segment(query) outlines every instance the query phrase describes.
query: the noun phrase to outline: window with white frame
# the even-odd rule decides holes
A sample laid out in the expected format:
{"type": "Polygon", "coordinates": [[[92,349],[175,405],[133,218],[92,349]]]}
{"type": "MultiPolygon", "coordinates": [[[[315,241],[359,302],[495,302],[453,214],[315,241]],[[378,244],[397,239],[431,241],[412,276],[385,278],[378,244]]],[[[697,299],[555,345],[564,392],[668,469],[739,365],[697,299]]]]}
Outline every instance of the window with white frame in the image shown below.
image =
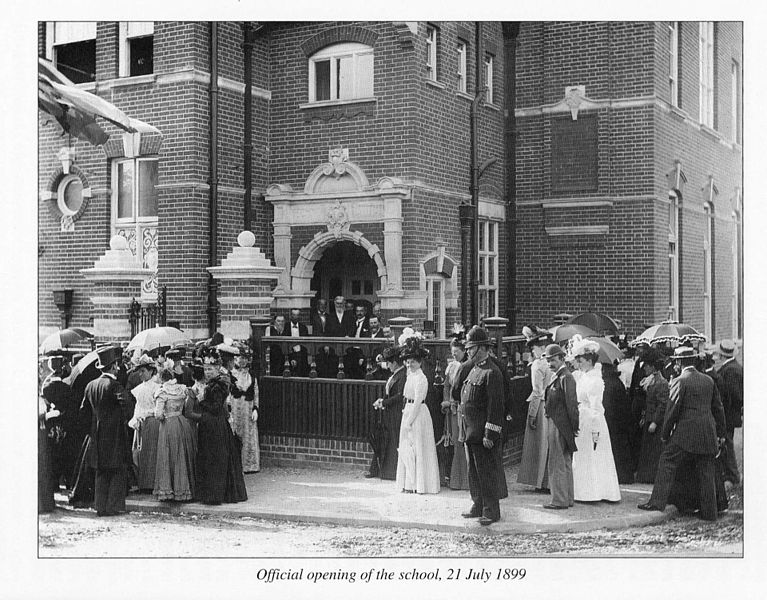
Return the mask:
{"type": "Polygon", "coordinates": [[[679,320],[679,250],[678,246],[679,234],[679,200],[677,195],[672,189],[669,193],[668,222],[668,257],[669,275],[668,288],[669,292],[668,301],[668,318],[674,320],[679,320]]]}
{"type": "Polygon", "coordinates": [[[669,86],[669,93],[670,103],[674,106],[679,106],[679,44],[679,22],[674,21],[668,24],[668,34],[669,86]]]}
{"type": "Polygon", "coordinates": [[[426,36],[426,64],[427,78],[432,81],[437,81],[438,75],[438,66],[437,62],[438,58],[438,29],[432,25],[427,25],[426,36]]]}
{"type": "Polygon", "coordinates": [[[329,46],[312,55],[309,60],[309,102],[315,102],[369,98],[373,97],[374,54],[372,47],[359,43],[342,43],[329,46]]]}
{"type": "MultiPolygon", "coordinates": [[[[157,158],[132,158],[117,160],[112,163],[111,180],[112,197],[111,201],[113,230],[115,234],[125,237],[131,250],[143,266],[156,272],[157,267],[158,219],[158,193],[157,189],[159,162],[157,158]]],[[[157,289],[156,273],[142,284],[142,297],[149,298],[156,297],[157,289]]]]}
{"type": "Polygon", "coordinates": [[[703,252],[703,288],[704,310],[704,333],[709,341],[713,341],[714,337],[713,326],[713,287],[714,257],[713,252],[714,218],[714,212],[713,205],[709,202],[704,203],[704,216],[705,220],[704,227],[703,252]]]}
{"type": "Polygon", "coordinates": [[[498,222],[480,219],[479,226],[479,310],[480,316],[491,317],[498,316],[498,259],[499,255],[498,248],[498,233],[499,229],[498,222]]]}
{"type": "Polygon", "coordinates": [[[741,83],[740,66],[738,62],[733,59],[731,67],[731,83],[732,87],[731,100],[731,113],[732,117],[731,126],[732,130],[731,139],[737,143],[742,143],[742,133],[740,116],[741,108],[741,83]]]}
{"type": "Polygon", "coordinates": [[[467,91],[467,43],[462,40],[458,40],[457,47],[457,87],[458,91],[466,93],[467,91]]]}
{"type": "Polygon", "coordinates": [[[427,312],[426,319],[434,322],[435,337],[439,339],[444,339],[446,335],[445,326],[445,292],[446,278],[442,275],[437,274],[428,276],[426,280],[427,302],[427,312]]]}
{"type": "Polygon", "coordinates": [[[714,22],[700,22],[699,27],[699,50],[700,110],[700,122],[705,125],[714,128],[714,64],[715,26],[714,22]]]}
{"type": "Polygon", "coordinates": [[[54,64],[59,71],[75,83],[85,83],[95,81],[96,65],[96,22],[82,21],[58,21],[46,23],[46,55],[54,64]]]}
{"type": "Polygon", "coordinates": [[[494,87],[493,83],[494,73],[494,57],[490,54],[486,54],[484,61],[484,81],[487,89],[485,98],[485,102],[489,104],[495,104],[494,93],[494,87]]]}
{"type": "Polygon", "coordinates": [[[132,22],[119,22],[119,77],[128,77],[153,74],[153,57],[154,23],[150,21],[132,22]]]}

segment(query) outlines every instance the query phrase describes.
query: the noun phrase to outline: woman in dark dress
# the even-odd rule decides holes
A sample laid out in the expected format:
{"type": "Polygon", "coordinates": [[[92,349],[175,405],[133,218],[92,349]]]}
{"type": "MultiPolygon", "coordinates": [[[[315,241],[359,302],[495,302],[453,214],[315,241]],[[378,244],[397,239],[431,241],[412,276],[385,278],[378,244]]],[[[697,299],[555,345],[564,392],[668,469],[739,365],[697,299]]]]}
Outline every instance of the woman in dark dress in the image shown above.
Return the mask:
{"type": "MultiPolygon", "coordinates": [[[[50,449],[48,437],[48,430],[46,427],[46,417],[49,412],[50,408],[44,397],[39,396],[38,427],[38,513],[45,513],[53,511],[55,507],[54,492],[54,479],[52,474],[50,449]]],[[[50,414],[55,417],[55,412],[50,414]]]]}
{"type": "Polygon", "coordinates": [[[194,409],[188,405],[184,412],[188,418],[198,423],[197,436],[197,452],[194,499],[205,504],[217,504],[239,502],[247,500],[247,495],[243,475],[240,452],[236,444],[228,419],[228,408],[226,402],[229,392],[230,382],[228,377],[223,376],[220,370],[220,359],[215,349],[210,349],[204,359],[204,369],[206,384],[202,398],[194,409]]]}
{"type": "Polygon", "coordinates": [[[404,403],[403,393],[407,374],[398,347],[384,349],[383,356],[388,362],[388,367],[392,374],[387,381],[384,397],[376,400],[373,407],[382,411],[381,419],[386,430],[386,441],[380,468],[378,475],[383,479],[390,480],[395,480],[396,476],[398,457],[399,434],[404,403]]]}
{"type": "Polygon", "coordinates": [[[90,463],[88,457],[92,450],[90,431],[92,420],[92,408],[89,402],[84,400],[84,392],[86,385],[101,375],[94,363],[89,365],[71,381],[71,385],[74,397],[79,407],[76,428],[78,439],[83,440],[79,444],[80,449],[74,466],[72,478],[73,482],[72,491],[69,498],[69,503],[76,508],[92,506],[94,500],[95,482],[95,470],[89,466],[90,463]]]}
{"type": "Polygon", "coordinates": [[[669,384],[662,374],[664,363],[664,356],[655,349],[650,349],[646,354],[644,360],[644,367],[645,377],[641,380],[640,384],[645,391],[645,407],[640,422],[642,436],[640,453],[636,476],[636,481],[640,483],[654,483],[659,460],[662,449],[662,443],[660,439],[660,430],[663,425],[666,407],[669,397],[669,384]]]}
{"type": "Polygon", "coordinates": [[[626,388],[620,379],[620,374],[615,366],[611,364],[603,363],[602,368],[602,375],[604,383],[603,403],[618,480],[622,484],[629,484],[634,483],[634,472],[631,448],[631,437],[633,425],[633,419],[631,406],[626,388]]]}

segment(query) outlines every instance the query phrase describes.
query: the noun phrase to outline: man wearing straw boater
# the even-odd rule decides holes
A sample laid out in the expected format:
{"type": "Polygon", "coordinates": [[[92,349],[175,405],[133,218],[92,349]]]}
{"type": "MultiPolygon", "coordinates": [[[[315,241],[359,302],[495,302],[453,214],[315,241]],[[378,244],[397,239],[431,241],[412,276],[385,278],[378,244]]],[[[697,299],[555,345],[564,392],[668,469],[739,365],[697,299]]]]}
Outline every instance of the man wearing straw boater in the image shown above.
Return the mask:
{"type": "Polygon", "coordinates": [[[102,372],[101,376],[88,384],[86,388],[84,401],[91,404],[93,412],[91,434],[94,444],[94,450],[90,456],[90,466],[96,470],[94,506],[98,516],[111,516],[126,511],[125,501],[127,490],[127,468],[131,461],[130,448],[127,440],[126,425],[131,416],[131,406],[127,399],[127,393],[117,379],[122,353],[121,347],[110,346],[97,350],[98,358],[96,366],[102,372]]]}

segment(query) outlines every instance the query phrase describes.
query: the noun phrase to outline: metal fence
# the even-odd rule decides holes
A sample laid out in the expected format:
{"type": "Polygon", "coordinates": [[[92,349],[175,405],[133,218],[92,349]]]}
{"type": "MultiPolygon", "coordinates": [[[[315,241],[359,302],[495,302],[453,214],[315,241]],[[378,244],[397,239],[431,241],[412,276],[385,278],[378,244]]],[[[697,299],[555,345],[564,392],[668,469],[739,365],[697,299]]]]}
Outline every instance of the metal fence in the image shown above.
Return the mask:
{"type": "Polygon", "coordinates": [[[133,337],[143,330],[158,326],[165,326],[167,313],[167,286],[161,286],[159,290],[158,296],[156,304],[142,304],[133,298],[129,308],[129,315],[128,319],[131,327],[131,337],[133,337]]]}

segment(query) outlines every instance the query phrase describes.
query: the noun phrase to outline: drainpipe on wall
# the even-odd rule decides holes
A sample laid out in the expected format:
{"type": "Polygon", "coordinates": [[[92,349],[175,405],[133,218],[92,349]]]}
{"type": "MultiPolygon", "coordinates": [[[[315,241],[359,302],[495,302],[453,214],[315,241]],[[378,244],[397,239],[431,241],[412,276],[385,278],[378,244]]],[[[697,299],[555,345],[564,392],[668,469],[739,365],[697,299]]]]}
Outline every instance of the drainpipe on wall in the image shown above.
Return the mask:
{"type": "Polygon", "coordinates": [[[252,153],[253,149],[252,138],[252,78],[253,74],[252,61],[255,36],[256,30],[251,22],[244,22],[243,27],[243,49],[245,90],[244,95],[244,216],[243,230],[250,230],[252,221],[252,193],[251,189],[252,183],[252,153]]]}
{"type": "Polygon", "coordinates": [[[508,334],[514,334],[516,330],[516,236],[517,226],[516,203],[516,130],[515,108],[516,104],[516,50],[520,26],[519,22],[504,22],[502,25],[504,41],[504,89],[505,105],[504,135],[507,179],[506,184],[507,205],[506,210],[507,252],[506,258],[507,272],[507,284],[506,317],[509,321],[507,329],[508,334]]]}
{"type": "MultiPolygon", "coordinates": [[[[217,232],[218,222],[217,215],[218,175],[217,149],[218,143],[218,72],[217,61],[218,47],[217,24],[214,20],[210,25],[210,82],[209,91],[210,113],[209,173],[209,267],[217,267],[217,247],[218,239],[217,232]]],[[[217,285],[210,271],[208,277],[208,303],[207,310],[209,335],[213,335],[217,329],[218,314],[217,285]]]]}
{"type": "Polygon", "coordinates": [[[471,203],[473,207],[473,220],[471,234],[471,254],[470,275],[471,297],[470,324],[478,324],[479,318],[479,283],[478,279],[479,271],[479,180],[480,168],[478,156],[479,151],[478,110],[486,90],[483,81],[484,54],[482,40],[482,22],[476,22],[475,29],[475,46],[476,50],[475,63],[475,96],[470,109],[470,187],[471,203]]]}

